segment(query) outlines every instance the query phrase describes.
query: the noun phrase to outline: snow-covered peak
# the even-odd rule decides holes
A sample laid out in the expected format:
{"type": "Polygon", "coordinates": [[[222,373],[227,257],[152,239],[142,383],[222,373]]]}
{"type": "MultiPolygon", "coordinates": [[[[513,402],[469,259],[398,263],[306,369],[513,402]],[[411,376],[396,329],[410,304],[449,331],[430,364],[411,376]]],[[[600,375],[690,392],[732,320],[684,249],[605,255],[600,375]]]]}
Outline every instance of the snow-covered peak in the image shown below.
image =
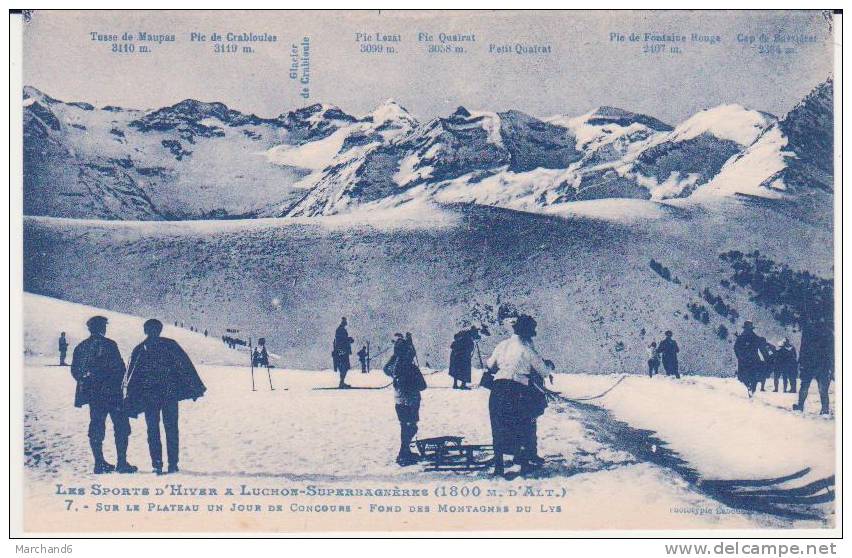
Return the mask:
{"type": "Polygon", "coordinates": [[[709,134],[723,140],[732,141],[742,146],[747,146],[754,142],[760,134],[777,120],[774,116],[764,112],[749,109],[737,104],[727,104],[710,109],[702,110],[676,127],[671,137],[672,142],[687,141],[704,134],[709,134]]]}
{"type": "Polygon", "coordinates": [[[366,116],[364,120],[372,122],[375,127],[398,124],[405,126],[417,125],[417,119],[395,100],[391,98],[387,100],[376,108],[373,112],[366,116]]]}
{"type": "Polygon", "coordinates": [[[335,105],[322,103],[316,103],[289,112],[284,116],[287,120],[311,126],[324,122],[335,121],[353,122],[358,120],[345,112],[335,105]]]}

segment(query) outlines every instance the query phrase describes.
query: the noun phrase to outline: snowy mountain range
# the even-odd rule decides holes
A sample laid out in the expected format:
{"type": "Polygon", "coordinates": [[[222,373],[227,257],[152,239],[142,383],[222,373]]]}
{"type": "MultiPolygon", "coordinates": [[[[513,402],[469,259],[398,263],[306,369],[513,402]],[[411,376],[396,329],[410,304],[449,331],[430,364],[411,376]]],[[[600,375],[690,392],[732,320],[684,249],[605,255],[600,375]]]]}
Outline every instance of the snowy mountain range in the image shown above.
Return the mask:
{"type": "Polygon", "coordinates": [[[59,101],[31,87],[24,87],[24,200],[25,214],[83,218],[157,220],[250,217],[304,217],[345,213],[357,208],[390,207],[414,201],[482,204],[542,213],[575,201],[610,198],[665,200],[679,198],[694,200],[741,195],[780,199],[833,193],[833,87],[830,79],[817,87],[783,118],[737,105],[725,105],[702,111],[673,127],[652,117],[613,107],[601,107],[580,116],[559,115],[542,119],[514,110],[496,113],[458,108],[448,116],[421,122],[398,103],[390,99],[368,115],[353,116],[332,105],[315,104],[268,119],[243,113],[221,104],[187,100],[165,108],[144,111],[59,101]]]}

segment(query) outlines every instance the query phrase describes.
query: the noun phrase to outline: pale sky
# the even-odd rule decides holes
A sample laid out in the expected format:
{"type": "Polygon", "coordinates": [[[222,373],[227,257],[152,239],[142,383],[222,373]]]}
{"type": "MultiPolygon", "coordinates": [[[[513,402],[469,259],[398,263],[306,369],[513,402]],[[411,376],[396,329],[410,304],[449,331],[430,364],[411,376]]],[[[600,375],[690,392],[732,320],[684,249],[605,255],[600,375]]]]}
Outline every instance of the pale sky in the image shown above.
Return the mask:
{"type": "Polygon", "coordinates": [[[404,12],[147,12],[36,12],[24,32],[24,82],[62,100],[140,108],[160,108],[187,98],[223,102],[233,109],[269,117],[315,102],[332,103],[355,115],[366,114],[387,98],[394,98],[420,119],[447,114],[461,104],[470,109],[498,111],[516,109],[541,117],[559,114],[577,115],[604,104],[647,114],[675,124],[702,109],[730,102],[781,115],[833,73],[833,46],[829,23],[821,12],[404,12]],[[277,43],[250,43],[255,53],[215,53],[211,42],[190,42],[190,32],[243,32],[276,34],[277,43]],[[151,44],[151,53],[111,53],[111,42],[92,41],[89,33],[118,34],[143,32],[176,35],[175,43],[151,44]],[[305,36],[310,36],[311,62],[310,100],[299,97],[299,84],[289,78],[291,45],[305,36]],[[401,43],[382,43],[395,49],[396,53],[361,53],[355,33],[401,35],[401,43]],[[475,42],[459,43],[467,52],[428,54],[428,44],[439,44],[439,33],[475,35],[475,42]],[[814,36],[815,42],[783,44],[780,52],[759,53],[759,35],[814,36]],[[610,33],[686,35],[686,43],[612,41],[610,33]],[[490,45],[518,44],[550,45],[550,54],[519,55],[490,53],[490,45]],[[680,46],[682,53],[642,53],[643,45],[680,46]],[[716,45],[691,42],[691,34],[722,37],[716,45]],[[737,34],[756,37],[753,45],[737,43],[737,34]],[[419,31],[433,35],[434,42],[417,41],[419,31]]]}

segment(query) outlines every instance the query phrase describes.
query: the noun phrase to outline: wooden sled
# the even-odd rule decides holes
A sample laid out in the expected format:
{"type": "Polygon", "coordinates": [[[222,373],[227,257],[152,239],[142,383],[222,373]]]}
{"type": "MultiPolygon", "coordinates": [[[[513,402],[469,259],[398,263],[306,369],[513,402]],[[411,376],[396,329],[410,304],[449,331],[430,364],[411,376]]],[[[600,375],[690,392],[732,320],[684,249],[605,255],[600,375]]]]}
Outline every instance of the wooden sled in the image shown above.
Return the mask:
{"type": "Polygon", "coordinates": [[[438,437],[416,440],[414,443],[421,458],[427,462],[425,471],[470,471],[479,470],[489,467],[493,461],[493,449],[492,445],[472,444],[462,444],[463,437],[453,436],[438,437]]]}

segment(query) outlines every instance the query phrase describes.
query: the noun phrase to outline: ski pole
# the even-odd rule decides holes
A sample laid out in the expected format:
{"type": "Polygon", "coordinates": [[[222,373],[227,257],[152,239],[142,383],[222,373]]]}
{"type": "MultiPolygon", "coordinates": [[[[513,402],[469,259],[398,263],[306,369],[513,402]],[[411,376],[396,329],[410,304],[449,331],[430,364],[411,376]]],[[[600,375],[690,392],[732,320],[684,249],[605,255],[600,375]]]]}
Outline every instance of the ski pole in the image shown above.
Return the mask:
{"type": "Polygon", "coordinates": [[[271,371],[269,366],[267,365],[268,378],[269,380],[270,390],[274,390],[273,384],[271,378],[271,371]]]}
{"type": "Polygon", "coordinates": [[[253,354],[250,355],[251,362],[250,360],[251,368],[251,373],[252,391],[256,391],[254,376],[254,361],[253,354]]]}
{"type": "Polygon", "coordinates": [[[485,368],[483,360],[481,354],[478,342],[475,342],[475,346],[477,351],[478,359],[480,363],[480,368],[484,370],[485,368]]]}

